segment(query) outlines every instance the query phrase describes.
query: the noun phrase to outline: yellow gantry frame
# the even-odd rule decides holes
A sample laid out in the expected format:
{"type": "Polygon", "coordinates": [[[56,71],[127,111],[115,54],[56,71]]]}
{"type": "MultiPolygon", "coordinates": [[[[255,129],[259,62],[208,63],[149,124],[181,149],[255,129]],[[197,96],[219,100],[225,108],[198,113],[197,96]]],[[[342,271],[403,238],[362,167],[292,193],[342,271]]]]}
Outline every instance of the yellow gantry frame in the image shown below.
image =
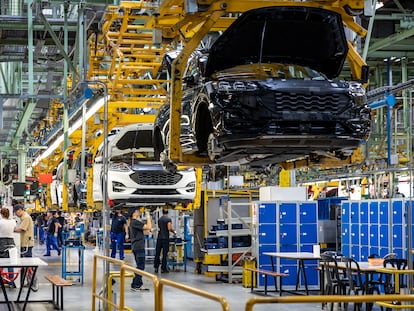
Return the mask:
{"type": "MultiPolygon", "coordinates": [[[[229,0],[231,1],[202,0],[191,2],[179,0],[165,0],[160,3],[149,1],[121,1],[120,6],[110,6],[106,9],[103,19],[102,33],[93,35],[89,41],[90,58],[87,76],[88,81],[96,80],[107,84],[109,98],[108,105],[110,128],[140,122],[154,122],[155,113],[142,115],[131,113],[133,109],[153,108],[155,111],[170,98],[171,118],[169,156],[173,162],[196,166],[210,162],[208,158],[182,154],[180,142],[181,97],[182,77],[189,55],[196,49],[203,37],[210,31],[225,30],[236,18],[239,14],[251,9],[272,6],[303,6],[324,8],[340,13],[345,26],[363,38],[367,32],[345,10],[346,6],[355,11],[364,11],[364,1],[348,0],[319,0],[298,2],[285,0],[273,1],[229,0]],[[181,43],[184,48],[173,64],[173,75],[169,94],[162,85],[170,81],[157,79],[163,56],[170,45],[181,43]],[[162,41],[155,43],[153,39],[158,30],[162,33],[162,41]],[[188,9],[192,5],[196,5],[196,10],[188,9]]],[[[365,63],[357,52],[353,43],[349,42],[348,60],[354,80],[361,79],[361,70],[365,63]]],[[[86,145],[96,151],[98,141],[94,134],[97,129],[101,129],[101,124],[95,124],[94,120],[86,120],[87,130],[86,145]]],[[[51,172],[62,159],[64,151],[54,153],[46,171],[51,172]]],[[[81,129],[69,136],[73,145],[78,144],[81,138],[81,129]]],[[[93,205],[91,179],[88,183],[88,205],[93,205]]],[[[57,110],[62,106],[58,102],[52,112],[54,118],[58,118],[57,110]]],[[[102,122],[103,107],[98,113],[102,122]]],[[[92,169],[88,175],[92,179],[92,169]]]]}
{"type": "MultiPolygon", "coordinates": [[[[328,0],[300,2],[286,1],[252,1],[248,0],[226,1],[199,1],[198,4],[204,6],[204,11],[182,16],[177,23],[168,28],[162,23],[165,22],[164,16],[168,21],[172,19],[170,8],[181,8],[184,12],[184,6],[182,2],[169,0],[162,2],[159,11],[160,15],[156,18],[154,27],[158,27],[163,26],[163,33],[183,36],[184,47],[180,54],[173,63],[173,72],[171,88],[171,103],[170,130],[169,157],[173,162],[196,166],[211,162],[207,157],[201,157],[193,155],[186,155],[182,153],[180,142],[181,99],[182,97],[182,76],[188,59],[193,50],[197,47],[204,36],[217,25],[223,15],[228,15],[232,13],[237,14],[251,9],[270,6],[295,6],[318,7],[334,11],[341,14],[345,26],[360,36],[366,36],[366,30],[356,23],[353,17],[348,14],[345,8],[348,7],[354,10],[358,10],[362,11],[364,7],[364,1],[343,0],[331,1],[328,0]]],[[[351,71],[355,80],[360,80],[362,77],[362,67],[365,66],[365,62],[357,52],[352,42],[348,42],[349,50],[347,59],[350,63],[351,71]]],[[[223,21],[221,24],[226,25],[223,21]]]]}

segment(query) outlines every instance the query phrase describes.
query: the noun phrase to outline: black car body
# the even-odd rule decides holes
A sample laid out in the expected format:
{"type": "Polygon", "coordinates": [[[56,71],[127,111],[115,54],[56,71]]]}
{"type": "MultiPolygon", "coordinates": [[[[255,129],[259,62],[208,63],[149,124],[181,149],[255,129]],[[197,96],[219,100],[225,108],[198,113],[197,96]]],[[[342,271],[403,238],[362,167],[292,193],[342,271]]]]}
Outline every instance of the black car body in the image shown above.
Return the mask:
{"type": "MultiPolygon", "coordinates": [[[[263,165],[300,158],[313,154],[327,154],[340,158],[350,155],[369,136],[371,114],[366,102],[365,90],[360,83],[333,79],[340,74],[348,51],[348,47],[341,16],[334,12],[319,8],[294,6],[275,6],[248,11],[241,15],[214,43],[208,51],[197,50],[190,56],[183,79],[182,117],[181,140],[183,152],[207,155],[217,163],[246,163],[263,165]]],[[[168,147],[169,104],[161,108],[155,123],[154,134],[156,148],[159,152],[168,147]]],[[[174,53],[164,58],[172,62],[174,53]]]]}

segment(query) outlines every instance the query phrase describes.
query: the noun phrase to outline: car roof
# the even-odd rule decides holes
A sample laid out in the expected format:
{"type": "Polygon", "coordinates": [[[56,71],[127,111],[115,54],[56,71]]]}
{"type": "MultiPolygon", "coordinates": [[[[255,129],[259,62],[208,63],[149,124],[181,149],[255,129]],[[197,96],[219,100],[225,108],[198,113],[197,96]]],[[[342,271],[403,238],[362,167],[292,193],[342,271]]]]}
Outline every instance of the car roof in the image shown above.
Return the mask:
{"type": "Polygon", "coordinates": [[[274,6],[251,10],[244,13],[215,41],[210,50],[205,75],[210,76],[214,73],[228,68],[251,63],[290,63],[309,67],[324,74],[329,78],[337,77],[341,72],[348,50],[347,42],[341,16],[335,12],[319,8],[295,6],[274,6]]]}

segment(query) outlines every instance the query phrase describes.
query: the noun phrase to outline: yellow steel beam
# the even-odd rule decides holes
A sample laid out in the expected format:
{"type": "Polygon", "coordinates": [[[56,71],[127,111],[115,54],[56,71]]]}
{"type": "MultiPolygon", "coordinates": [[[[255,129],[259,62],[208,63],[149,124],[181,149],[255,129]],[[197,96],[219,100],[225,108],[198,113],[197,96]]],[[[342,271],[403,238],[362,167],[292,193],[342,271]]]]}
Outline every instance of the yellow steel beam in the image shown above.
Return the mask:
{"type": "Polygon", "coordinates": [[[215,11],[205,21],[203,26],[188,42],[177,58],[174,60],[172,68],[173,76],[172,75],[171,92],[172,96],[170,106],[171,115],[170,116],[170,132],[171,138],[169,143],[170,159],[175,162],[183,162],[180,140],[181,123],[180,125],[181,116],[182,81],[182,76],[187,63],[187,61],[190,55],[199,44],[202,39],[208,32],[214,24],[220,17],[224,13],[221,11],[215,11]]]}

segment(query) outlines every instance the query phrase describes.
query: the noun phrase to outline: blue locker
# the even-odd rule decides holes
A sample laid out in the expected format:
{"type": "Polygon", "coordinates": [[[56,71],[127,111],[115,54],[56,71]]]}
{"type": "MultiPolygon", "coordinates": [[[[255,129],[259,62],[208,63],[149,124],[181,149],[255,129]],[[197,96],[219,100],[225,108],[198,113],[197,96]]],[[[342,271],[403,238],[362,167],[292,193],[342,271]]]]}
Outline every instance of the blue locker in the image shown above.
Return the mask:
{"type": "Polygon", "coordinates": [[[259,205],[259,209],[258,213],[259,215],[258,219],[259,223],[276,223],[276,203],[260,203],[259,205]]]}
{"type": "Polygon", "coordinates": [[[315,243],[311,244],[300,244],[300,248],[299,246],[300,250],[298,251],[303,252],[313,252],[313,246],[315,243]]]}
{"type": "MultiPolygon", "coordinates": [[[[387,254],[391,252],[392,252],[390,248],[388,247],[379,247],[379,249],[377,253],[377,255],[378,253],[380,257],[384,257],[387,254]]],[[[399,258],[401,258],[400,256],[399,258]]]]}
{"type": "Polygon", "coordinates": [[[379,206],[378,201],[370,201],[369,208],[369,220],[370,224],[378,224],[379,222],[379,206]]]}
{"type": "MultiPolygon", "coordinates": [[[[317,270],[318,266],[318,264],[314,264],[310,261],[306,261],[305,264],[305,269],[307,280],[308,286],[317,285],[319,284],[319,271],[317,270]]],[[[301,274],[300,282],[301,286],[304,286],[304,282],[303,277],[301,274]]]]}
{"type": "Polygon", "coordinates": [[[360,261],[368,261],[368,256],[371,255],[371,252],[368,246],[362,246],[360,249],[360,261]]]}
{"type": "Polygon", "coordinates": [[[402,248],[398,247],[393,247],[392,250],[392,252],[397,254],[397,258],[407,258],[407,256],[405,252],[402,248]]]}
{"type": "Polygon", "coordinates": [[[298,241],[297,236],[297,228],[296,224],[288,224],[282,223],[284,224],[280,224],[279,231],[279,240],[280,244],[297,244],[298,241]]]}
{"type": "Polygon", "coordinates": [[[300,232],[299,233],[299,242],[302,243],[309,243],[316,244],[318,243],[317,232],[317,226],[314,222],[314,224],[300,224],[299,227],[300,232]]]}
{"type": "Polygon", "coordinates": [[[275,223],[271,224],[261,223],[259,223],[258,228],[258,235],[259,241],[260,243],[269,244],[276,244],[276,233],[277,227],[275,223]]]}
{"type": "Polygon", "coordinates": [[[279,206],[279,217],[280,223],[291,223],[296,224],[296,218],[297,214],[296,209],[296,203],[280,203],[279,206]]]}
{"type": "Polygon", "coordinates": [[[360,250],[362,248],[358,245],[352,245],[351,248],[351,257],[357,261],[360,261],[360,250]]]}
{"type": "Polygon", "coordinates": [[[342,244],[350,244],[350,226],[351,225],[342,223],[341,230],[341,238],[342,244]]]}
{"type": "Polygon", "coordinates": [[[316,202],[311,202],[309,203],[300,203],[299,207],[300,215],[300,222],[301,224],[308,223],[316,223],[317,221],[317,206],[316,202]]]}
{"type": "Polygon", "coordinates": [[[402,224],[403,222],[403,218],[404,212],[403,210],[402,201],[393,201],[392,204],[392,224],[402,224]]]}
{"type": "Polygon", "coordinates": [[[349,223],[350,221],[350,202],[348,201],[343,201],[341,205],[342,215],[341,214],[341,219],[342,223],[349,223]]]}
{"type": "Polygon", "coordinates": [[[281,252],[297,252],[298,250],[298,245],[296,244],[281,244],[278,251],[281,252]]]}
{"type": "MultiPolygon", "coordinates": [[[[269,276],[268,275],[267,280],[268,290],[274,290],[274,288],[268,286],[274,286],[274,278],[269,276]]],[[[265,278],[263,274],[259,274],[258,277],[258,285],[260,286],[264,286],[265,284],[264,280],[265,278]]],[[[259,268],[265,270],[270,271],[272,270],[272,266],[269,264],[270,265],[265,264],[267,265],[260,265],[259,268]]]]}
{"type": "Polygon", "coordinates": [[[393,224],[392,227],[392,244],[393,248],[402,248],[403,246],[403,242],[404,238],[403,233],[403,225],[397,225],[393,224]]]}
{"type": "Polygon", "coordinates": [[[259,244],[259,253],[258,251],[259,257],[259,263],[262,264],[271,264],[270,256],[267,255],[263,255],[264,252],[276,252],[276,244],[259,244]]]}
{"type": "Polygon", "coordinates": [[[289,276],[285,277],[283,277],[283,286],[291,286],[296,284],[296,278],[298,270],[297,264],[293,264],[292,265],[293,261],[291,261],[291,264],[286,264],[280,265],[280,272],[289,274],[289,276]]]}
{"type": "Polygon", "coordinates": [[[359,213],[360,223],[365,224],[369,223],[368,222],[369,216],[369,207],[368,202],[364,201],[362,202],[360,202],[359,211],[359,213]]]}
{"type": "Polygon", "coordinates": [[[360,235],[359,224],[351,224],[351,233],[350,231],[351,239],[351,244],[355,245],[359,245],[360,243],[360,235]]]}
{"type": "Polygon", "coordinates": [[[341,252],[343,256],[350,257],[351,255],[351,248],[350,244],[346,244],[342,243],[341,246],[341,252]]]}
{"type": "Polygon", "coordinates": [[[380,206],[379,213],[380,224],[388,224],[389,222],[389,206],[388,201],[380,201],[380,206]]]}
{"type": "Polygon", "coordinates": [[[352,201],[354,202],[351,202],[350,220],[350,223],[359,223],[359,202],[352,201]]]}
{"type": "Polygon", "coordinates": [[[371,225],[369,228],[369,245],[373,247],[375,247],[379,246],[379,226],[377,225],[371,225]]]}
{"type": "Polygon", "coordinates": [[[368,228],[369,230],[369,228],[368,224],[363,224],[361,225],[360,226],[360,240],[361,246],[370,244],[369,243],[369,236],[370,234],[368,228]]]}
{"type": "Polygon", "coordinates": [[[382,248],[386,248],[389,249],[390,245],[389,234],[390,230],[388,225],[380,225],[379,228],[379,244],[382,248]]]}
{"type": "Polygon", "coordinates": [[[381,252],[379,247],[372,247],[372,245],[369,249],[369,253],[372,254],[376,254],[380,256],[381,257],[382,257],[386,254],[382,255],[381,256],[381,252]]]}

